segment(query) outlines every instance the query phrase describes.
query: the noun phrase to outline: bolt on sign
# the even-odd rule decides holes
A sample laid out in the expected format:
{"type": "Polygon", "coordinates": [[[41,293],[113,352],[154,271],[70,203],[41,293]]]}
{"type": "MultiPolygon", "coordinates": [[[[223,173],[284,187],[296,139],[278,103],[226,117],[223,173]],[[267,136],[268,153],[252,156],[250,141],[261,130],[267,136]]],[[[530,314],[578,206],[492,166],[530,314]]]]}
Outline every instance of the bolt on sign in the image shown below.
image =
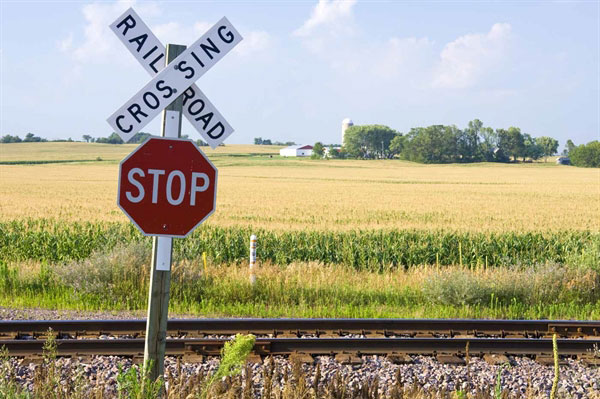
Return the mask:
{"type": "Polygon", "coordinates": [[[106,120],[126,143],[178,96],[183,95],[183,113],[206,142],[214,149],[233,132],[232,128],[199,88],[193,83],[241,41],[242,37],[225,17],[218,22],[173,61],[165,66],[165,48],[131,7],[109,27],[133,55],[154,78],[112,115],[106,120]]]}

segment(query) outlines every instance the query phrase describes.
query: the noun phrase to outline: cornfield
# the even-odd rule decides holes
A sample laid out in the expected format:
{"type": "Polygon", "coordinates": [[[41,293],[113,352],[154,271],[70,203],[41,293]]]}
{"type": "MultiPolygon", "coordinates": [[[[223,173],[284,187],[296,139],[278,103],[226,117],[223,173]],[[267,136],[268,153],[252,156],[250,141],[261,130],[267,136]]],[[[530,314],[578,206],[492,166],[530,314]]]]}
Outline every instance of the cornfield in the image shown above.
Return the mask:
{"type": "MultiPolygon", "coordinates": [[[[406,230],[302,231],[274,231],[244,227],[223,227],[207,225],[201,227],[185,240],[174,240],[174,253],[176,258],[189,260],[201,258],[204,251],[216,263],[233,263],[247,260],[250,234],[256,234],[258,238],[258,260],[284,265],[294,262],[316,262],[328,264],[342,264],[356,269],[378,271],[425,264],[434,265],[463,265],[473,267],[519,265],[532,265],[547,262],[565,263],[581,257],[592,263],[596,259],[600,265],[600,233],[586,231],[540,232],[514,232],[492,233],[406,230]]],[[[108,251],[117,245],[141,241],[151,247],[151,239],[140,234],[132,224],[116,222],[94,223],[61,222],[45,219],[30,219],[20,221],[0,222],[0,261],[19,261],[30,260],[56,262],[85,259],[94,251],[108,251]]]]}

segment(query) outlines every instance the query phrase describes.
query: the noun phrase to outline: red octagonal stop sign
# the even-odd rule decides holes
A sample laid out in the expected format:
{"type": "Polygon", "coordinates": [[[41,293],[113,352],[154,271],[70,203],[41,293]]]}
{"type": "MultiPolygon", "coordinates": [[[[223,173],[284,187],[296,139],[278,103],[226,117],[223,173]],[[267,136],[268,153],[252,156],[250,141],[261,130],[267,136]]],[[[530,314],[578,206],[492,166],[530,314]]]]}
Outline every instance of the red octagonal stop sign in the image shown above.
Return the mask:
{"type": "Polygon", "coordinates": [[[217,169],[191,140],[151,137],[142,144],[120,163],[118,196],[117,203],[122,210],[145,235],[151,235],[173,237],[185,237],[214,212],[216,200],[217,169]]]}

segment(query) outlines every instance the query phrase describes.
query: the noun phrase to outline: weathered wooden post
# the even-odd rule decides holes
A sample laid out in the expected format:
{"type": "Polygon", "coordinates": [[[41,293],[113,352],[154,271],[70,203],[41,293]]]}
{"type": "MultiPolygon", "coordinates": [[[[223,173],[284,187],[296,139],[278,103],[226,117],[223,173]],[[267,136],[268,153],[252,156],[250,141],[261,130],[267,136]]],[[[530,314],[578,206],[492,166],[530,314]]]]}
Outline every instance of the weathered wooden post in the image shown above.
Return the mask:
{"type": "MultiPolygon", "coordinates": [[[[147,321],[144,354],[144,367],[150,367],[148,371],[148,377],[153,381],[164,375],[164,360],[166,344],[166,330],[167,326],[172,256],[172,237],[153,237],[153,249],[151,266],[147,321]]],[[[182,96],[180,95],[176,100],[165,108],[162,114],[162,124],[161,137],[177,138],[181,137],[182,96]]],[[[166,44],[166,63],[169,63],[185,50],[185,46],[173,44],[166,44]]]]}

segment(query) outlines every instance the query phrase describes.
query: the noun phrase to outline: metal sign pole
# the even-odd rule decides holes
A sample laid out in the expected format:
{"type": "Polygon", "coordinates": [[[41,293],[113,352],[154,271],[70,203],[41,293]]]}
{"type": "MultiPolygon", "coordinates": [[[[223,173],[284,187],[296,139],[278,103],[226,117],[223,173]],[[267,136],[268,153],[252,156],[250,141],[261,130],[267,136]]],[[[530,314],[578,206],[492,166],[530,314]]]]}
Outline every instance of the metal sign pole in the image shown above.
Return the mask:
{"type": "MultiPolygon", "coordinates": [[[[164,364],[170,285],[170,273],[172,258],[172,237],[155,237],[153,239],[153,246],[147,320],[144,355],[144,367],[151,367],[147,370],[149,379],[153,381],[164,377],[164,364]]],[[[175,101],[165,108],[163,112],[161,136],[166,137],[177,138],[181,136],[182,92],[175,101]]],[[[166,63],[169,63],[185,50],[187,46],[168,44],[166,50],[166,63]]]]}

